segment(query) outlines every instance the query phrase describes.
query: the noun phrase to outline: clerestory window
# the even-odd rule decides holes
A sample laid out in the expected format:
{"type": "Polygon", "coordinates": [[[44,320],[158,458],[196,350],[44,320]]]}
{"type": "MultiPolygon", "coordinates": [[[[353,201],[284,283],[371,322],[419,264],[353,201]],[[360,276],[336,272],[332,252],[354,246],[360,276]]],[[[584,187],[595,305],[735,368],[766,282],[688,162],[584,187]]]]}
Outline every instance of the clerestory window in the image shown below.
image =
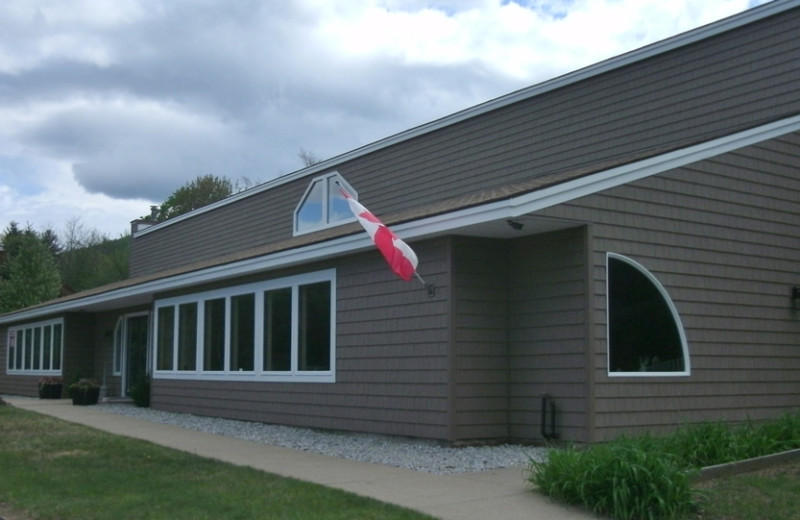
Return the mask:
{"type": "Polygon", "coordinates": [[[342,177],[338,172],[332,172],[312,180],[295,211],[294,218],[294,234],[302,234],[342,224],[353,220],[353,216],[346,201],[339,191],[338,183],[357,199],[357,193],[342,177]]]}
{"type": "Polygon", "coordinates": [[[607,259],[608,337],[608,375],[617,376],[668,375],[690,375],[690,364],[687,345],[682,325],[676,309],[664,288],[648,270],[629,258],[609,253],[607,259]]]}

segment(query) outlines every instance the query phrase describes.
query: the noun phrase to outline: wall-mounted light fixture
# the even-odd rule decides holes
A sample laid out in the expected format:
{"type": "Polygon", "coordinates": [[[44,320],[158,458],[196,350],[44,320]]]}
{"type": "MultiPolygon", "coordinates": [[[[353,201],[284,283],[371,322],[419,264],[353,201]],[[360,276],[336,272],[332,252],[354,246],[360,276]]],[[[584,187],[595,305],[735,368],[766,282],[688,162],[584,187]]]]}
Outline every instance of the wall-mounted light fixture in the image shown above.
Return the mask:
{"type": "Polygon", "coordinates": [[[791,289],[791,299],[794,301],[800,300],[800,286],[793,286],[791,289]]]}
{"type": "Polygon", "coordinates": [[[513,229],[518,231],[522,229],[523,227],[523,223],[513,220],[509,219],[508,221],[507,219],[507,224],[513,229]]]}

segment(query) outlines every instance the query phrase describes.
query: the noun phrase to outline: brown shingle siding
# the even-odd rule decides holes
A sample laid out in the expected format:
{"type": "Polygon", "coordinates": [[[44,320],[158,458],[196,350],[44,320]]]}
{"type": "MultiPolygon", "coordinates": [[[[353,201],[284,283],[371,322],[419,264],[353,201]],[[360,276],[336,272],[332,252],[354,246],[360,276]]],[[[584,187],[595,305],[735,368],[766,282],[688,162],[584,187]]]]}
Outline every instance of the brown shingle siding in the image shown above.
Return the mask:
{"type": "Polygon", "coordinates": [[[741,420],[751,407],[756,419],[791,409],[791,395],[800,391],[800,362],[795,353],[800,324],[792,315],[788,292],[796,277],[800,247],[792,223],[796,218],[800,189],[800,139],[794,134],[583,198],[543,212],[550,216],[573,217],[577,213],[592,220],[595,252],[593,272],[595,293],[595,381],[598,439],[609,438],[623,432],[649,429],[662,430],[696,418],[741,420]],[[628,255],[645,266],[663,283],[679,312],[686,331],[692,365],[692,376],[672,378],[643,378],[609,377],[606,372],[605,255],[607,251],[628,255]],[[756,168],[755,158],[776,158],[773,168],[756,168]],[[737,384],[756,393],[744,396],[737,384]],[[791,156],[798,158],[793,166],[791,156]]]}

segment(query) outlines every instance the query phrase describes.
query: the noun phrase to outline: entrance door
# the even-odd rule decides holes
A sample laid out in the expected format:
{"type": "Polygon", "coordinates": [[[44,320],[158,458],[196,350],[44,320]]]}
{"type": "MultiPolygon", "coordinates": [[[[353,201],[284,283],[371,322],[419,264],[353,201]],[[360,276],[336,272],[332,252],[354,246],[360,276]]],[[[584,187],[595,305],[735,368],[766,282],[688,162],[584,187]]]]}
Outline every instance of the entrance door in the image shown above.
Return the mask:
{"type": "Polygon", "coordinates": [[[124,347],[125,371],[123,395],[130,396],[132,387],[144,379],[147,375],[148,344],[149,328],[149,318],[147,314],[134,315],[127,316],[125,326],[125,338],[124,347]]]}

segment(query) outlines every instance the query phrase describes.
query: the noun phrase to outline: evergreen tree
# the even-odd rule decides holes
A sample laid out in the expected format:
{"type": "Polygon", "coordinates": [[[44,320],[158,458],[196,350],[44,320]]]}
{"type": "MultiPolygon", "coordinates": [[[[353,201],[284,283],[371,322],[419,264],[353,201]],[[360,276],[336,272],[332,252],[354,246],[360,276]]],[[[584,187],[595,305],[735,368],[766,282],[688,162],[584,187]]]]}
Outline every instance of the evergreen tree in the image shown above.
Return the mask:
{"type": "Polygon", "coordinates": [[[24,230],[20,229],[17,222],[12,221],[8,226],[4,232],[2,242],[4,257],[5,261],[0,266],[0,280],[6,280],[9,276],[9,263],[10,259],[16,257],[19,253],[23,240],[27,236],[35,236],[35,232],[29,227],[24,230]]]}
{"type": "Polygon", "coordinates": [[[23,235],[14,254],[7,257],[6,262],[7,279],[0,279],[0,312],[8,312],[37,304],[58,297],[61,286],[61,281],[55,258],[47,247],[35,233],[23,235]]]}

